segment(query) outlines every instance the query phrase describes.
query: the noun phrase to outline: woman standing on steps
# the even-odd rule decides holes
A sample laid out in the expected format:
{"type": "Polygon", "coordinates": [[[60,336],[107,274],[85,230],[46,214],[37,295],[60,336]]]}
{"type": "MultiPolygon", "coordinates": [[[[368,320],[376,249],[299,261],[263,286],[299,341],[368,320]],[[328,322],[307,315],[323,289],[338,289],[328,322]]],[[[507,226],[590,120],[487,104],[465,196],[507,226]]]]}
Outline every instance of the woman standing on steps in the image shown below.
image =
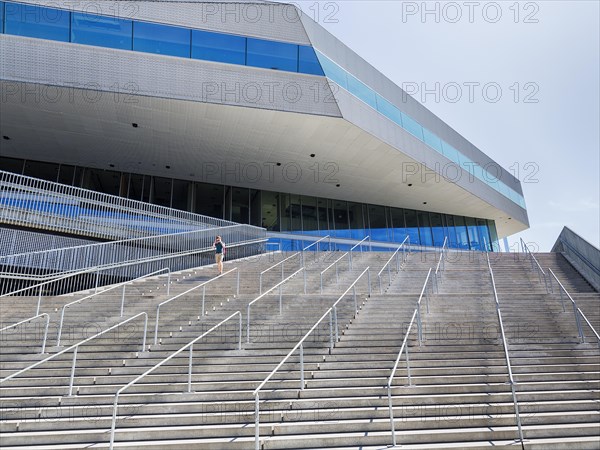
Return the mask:
{"type": "Polygon", "coordinates": [[[223,259],[225,251],[225,245],[222,241],[220,236],[216,236],[213,246],[215,250],[215,259],[219,275],[223,273],[223,259]]]}

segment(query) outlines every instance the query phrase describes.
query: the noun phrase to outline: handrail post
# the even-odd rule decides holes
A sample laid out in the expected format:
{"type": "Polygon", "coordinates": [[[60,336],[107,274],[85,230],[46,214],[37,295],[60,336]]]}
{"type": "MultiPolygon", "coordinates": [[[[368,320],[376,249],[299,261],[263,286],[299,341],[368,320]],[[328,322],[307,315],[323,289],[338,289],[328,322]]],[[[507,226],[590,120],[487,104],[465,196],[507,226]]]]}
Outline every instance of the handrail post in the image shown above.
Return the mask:
{"type": "Polygon", "coordinates": [[[283,287],[282,283],[279,287],[279,307],[280,311],[279,313],[281,316],[282,312],[282,285],[283,287]]]}
{"type": "Polygon", "coordinates": [[[205,298],[206,286],[203,286],[202,293],[202,301],[201,312],[200,317],[201,315],[201,320],[204,321],[205,311],[205,298]]]}
{"type": "Polygon", "coordinates": [[[388,394],[388,405],[389,409],[390,421],[392,437],[392,443],[393,447],[397,447],[395,428],[394,419],[393,408],[391,390],[391,386],[388,382],[387,390],[388,394]]]}
{"type": "Polygon", "coordinates": [[[37,306],[36,315],[39,315],[40,314],[40,310],[42,295],[42,289],[43,285],[40,285],[39,289],[38,300],[37,306]]]}
{"type": "Polygon", "coordinates": [[[170,268],[167,268],[168,272],[167,279],[167,296],[171,295],[170,294],[171,280],[171,273],[170,268]]]}
{"type": "Polygon", "coordinates": [[[299,348],[300,354],[300,390],[304,390],[304,356],[303,345],[301,344],[299,348]]]}
{"type": "Polygon", "coordinates": [[[247,307],[247,342],[249,345],[250,341],[250,310],[251,306],[250,303],[247,307]]]}
{"type": "Polygon", "coordinates": [[[421,346],[422,342],[422,325],[420,308],[420,304],[418,305],[417,306],[417,320],[418,336],[419,346],[421,346]]]}
{"type": "Polygon", "coordinates": [[[72,364],[70,378],[68,396],[72,396],[72,392],[74,383],[74,379],[76,362],[78,349],[80,347],[76,346],[74,350],[72,364]]]}
{"type": "Polygon", "coordinates": [[[46,315],[46,322],[45,326],[44,335],[41,352],[41,354],[44,354],[45,352],[46,345],[50,318],[48,314],[44,314],[46,315]]]}
{"type": "Polygon", "coordinates": [[[378,279],[380,294],[383,294],[382,283],[381,277],[378,273],[378,279]]]}
{"type": "Polygon", "coordinates": [[[237,283],[236,292],[236,296],[239,296],[240,290],[240,273],[239,269],[236,268],[237,272],[237,283]]]}
{"type": "Polygon", "coordinates": [[[192,387],[191,389],[192,384],[192,380],[193,360],[193,344],[191,344],[190,347],[188,362],[188,388],[187,392],[190,393],[192,392],[192,387]]]}
{"type": "Polygon", "coordinates": [[[262,281],[263,273],[260,273],[259,278],[259,294],[262,294],[262,281]]]}
{"type": "Polygon", "coordinates": [[[259,395],[260,394],[256,393],[255,398],[255,450],[260,450],[260,432],[259,430],[260,422],[259,413],[260,415],[259,406],[259,395]]]}
{"type": "Polygon", "coordinates": [[[306,270],[303,270],[304,286],[304,294],[308,293],[307,292],[307,279],[306,270]]]}
{"type": "Polygon", "coordinates": [[[320,294],[324,293],[323,292],[323,274],[321,271],[320,276],[320,294]]]}
{"type": "Polygon", "coordinates": [[[370,267],[368,268],[367,269],[367,275],[368,291],[368,295],[369,299],[372,295],[371,282],[371,280],[370,267]]]}
{"type": "Polygon", "coordinates": [[[405,351],[405,356],[407,367],[407,379],[408,377],[409,386],[412,386],[412,382],[410,366],[409,352],[408,347],[409,349],[408,342],[404,349],[405,351]]]}
{"type": "Polygon", "coordinates": [[[333,315],[335,334],[335,342],[337,343],[339,340],[339,332],[338,323],[337,310],[337,306],[335,306],[331,309],[333,309],[333,315]]]}
{"type": "Polygon", "coordinates": [[[99,267],[96,272],[95,289],[94,293],[95,292],[96,294],[98,290],[99,278],[99,267]]]}
{"type": "Polygon", "coordinates": [[[242,315],[238,310],[239,316],[239,323],[238,342],[238,350],[242,351],[242,315]]]}
{"type": "Polygon", "coordinates": [[[329,321],[330,341],[330,355],[333,350],[334,346],[333,337],[333,322],[332,313],[330,310],[329,315],[329,321]]]}
{"type": "Polygon", "coordinates": [[[121,302],[120,317],[123,317],[124,312],[125,294],[126,284],[124,284],[123,287],[122,291],[121,302]]]}

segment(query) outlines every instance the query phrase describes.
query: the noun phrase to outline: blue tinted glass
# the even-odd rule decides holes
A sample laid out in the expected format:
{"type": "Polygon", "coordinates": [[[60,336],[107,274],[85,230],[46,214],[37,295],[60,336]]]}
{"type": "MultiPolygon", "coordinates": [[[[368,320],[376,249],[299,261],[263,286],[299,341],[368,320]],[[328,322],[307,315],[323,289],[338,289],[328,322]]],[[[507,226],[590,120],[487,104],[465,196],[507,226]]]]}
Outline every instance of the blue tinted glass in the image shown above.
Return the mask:
{"type": "Polygon", "coordinates": [[[375,92],[363,83],[351,75],[347,74],[348,84],[348,91],[373,108],[376,109],[377,107],[375,92]]]}
{"type": "Polygon", "coordinates": [[[319,53],[317,53],[319,60],[324,71],[326,76],[333,81],[345,89],[348,89],[347,76],[346,72],[340,67],[336,64],[331,61],[330,59],[319,53]]]}
{"type": "Polygon", "coordinates": [[[3,33],[4,31],[4,2],[0,2],[0,33],[3,33]]]}
{"type": "Polygon", "coordinates": [[[132,49],[132,21],[116,18],[99,16],[91,14],[73,12],[72,19],[71,42],[120,49],[132,49]]]}
{"type": "Polygon", "coordinates": [[[57,9],[40,7],[36,6],[11,3],[7,3],[5,10],[5,33],[9,34],[53,40],[67,42],[69,41],[69,12],[57,9]]]}
{"type": "Polygon", "coordinates": [[[196,30],[192,30],[192,58],[210,61],[221,62],[242,65],[246,65],[246,38],[244,37],[204,31],[196,30]]]}
{"type": "Polygon", "coordinates": [[[246,64],[250,66],[287,71],[298,72],[298,45],[293,44],[269,41],[259,39],[247,38],[247,60],[246,64]]]}
{"type": "Polygon", "coordinates": [[[438,152],[438,153],[443,154],[442,142],[441,139],[431,132],[425,128],[423,128],[424,140],[425,143],[432,148],[438,152]]]}
{"type": "Polygon", "coordinates": [[[190,57],[191,41],[191,34],[190,30],[182,28],[158,24],[142,22],[134,22],[133,27],[133,50],[138,51],[175,56],[186,57],[190,57]]]}
{"type": "Polygon", "coordinates": [[[459,153],[455,148],[443,141],[442,142],[443,154],[449,159],[455,163],[459,165],[460,165],[460,162],[459,153]]]}
{"type": "Polygon", "coordinates": [[[303,73],[323,76],[324,74],[318,59],[314,50],[312,47],[299,45],[299,67],[298,72],[303,73]]]}
{"type": "Polygon", "coordinates": [[[399,109],[390,102],[384,98],[377,94],[376,93],[377,110],[382,114],[397,124],[402,126],[401,115],[399,109]]]}
{"type": "Polygon", "coordinates": [[[402,118],[403,128],[405,129],[419,139],[423,141],[423,129],[421,125],[409,116],[402,112],[402,118]]]}

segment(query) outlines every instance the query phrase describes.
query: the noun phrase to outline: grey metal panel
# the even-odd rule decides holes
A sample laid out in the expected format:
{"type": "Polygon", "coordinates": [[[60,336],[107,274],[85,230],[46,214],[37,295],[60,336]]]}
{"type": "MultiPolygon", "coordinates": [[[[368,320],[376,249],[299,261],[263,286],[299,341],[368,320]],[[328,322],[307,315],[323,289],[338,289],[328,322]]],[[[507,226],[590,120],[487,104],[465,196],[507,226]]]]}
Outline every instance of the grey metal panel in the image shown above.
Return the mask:
{"type": "Polygon", "coordinates": [[[191,1],[181,2],[159,1],[81,1],[59,0],[44,1],[30,0],[18,0],[21,2],[76,11],[135,19],[230,33],[309,45],[310,43],[302,25],[297,9],[291,5],[262,2],[221,2],[205,1],[199,2],[191,1]]]}
{"type": "Polygon", "coordinates": [[[336,104],[322,99],[315,101],[313,92],[315,84],[325,82],[322,77],[164,56],[5,35],[0,35],[0,79],[92,89],[99,91],[113,91],[143,95],[205,102],[339,117],[340,113],[336,104]]]}
{"type": "MultiPolygon", "coordinates": [[[[461,171],[461,175],[456,177],[448,170],[447,175],[453,179],[454,183],[492,206],[505,212],[511,219],[529,225],[527,214],[525,210],[480,180],[470,176],[468,172],[450,162],[442,155],[432,149],[393,122],[383,117],[373,109],[346,91],[340,88],[336,94],[339,106],[345,119],[402,152],[411,158],[423,164],[432,171],[439,167],[438,172],[446,165],[450,164],[461,171]]],[[[424,168],[419,168],[418,178],[423,180],[424,168]]],[[[432,179],[437,182],[437,178],[432,175],[425,175],[425,179],[432,179]]]]}
{"type": "Polygon", "coordinates": [[[575,269],[593,286],[596,291],[600,291],[600,250],[567,227],[564,227],[552,248],[551,252],[558,252],[562,253],[575,269]]]}
{"type": "MultiPolygon", "coordinates": [[[[491,164],[501,170],[501,180],[522,195],[522,189],[519,180],[471,143],[403,90],[382,74],[352,50],[304,14],[302,21],[311,42],[314,47],[390,101],[425,127],[456,148],[471,159],[483,166],[491,164]]],[[[490,171],[492,176],[498,175],[494,169],[490,171]]]]}

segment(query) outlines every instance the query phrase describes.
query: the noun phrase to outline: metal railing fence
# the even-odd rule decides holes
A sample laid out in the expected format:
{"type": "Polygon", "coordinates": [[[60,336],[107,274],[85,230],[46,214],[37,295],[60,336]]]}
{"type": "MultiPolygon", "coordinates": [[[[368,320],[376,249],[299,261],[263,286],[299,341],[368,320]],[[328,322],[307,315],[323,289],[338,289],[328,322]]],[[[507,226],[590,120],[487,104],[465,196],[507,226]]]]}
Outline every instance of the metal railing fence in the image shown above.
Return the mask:
{"type": "Polygon", "coordinates": [[[379,286],[380,294],[383,294],[382,280],[381,276],[387,266],[388,278],[388,286],[390,286],[392,281],[390,264],[395,257],[396,261],[396,274],[400,271],[401,264],[405,263],[407,259],[407,254],[410,254],[410,237],[411,236],[407,235],[400,245],[384,265],[377,275],[379,286]],[[399,257],[400,251],[402,251],[402,262],[400,262],[399,257]]]}
{"type": "Polygon", "coordinates": [[[296,257],[299,257],[299,267],[303,267],[303,261],[301,252],[296,252],[291,255],[278,262],[266,269],[262,271],[259,275],[259,294],[262,294],[263,276],[277,267],[280,266],[281,277],[281,281],[283,281],[285,277],[284,275],[285,271],[285,263],[291,260],[296,257]]]}
{"type": "Polygon", "coordinates": [[[571,302],[572,306],[578,334],[580,341],[584,344],[585,338],[581,318],[585,321],[597,340],[600,347],[600,336],[588,319],[578,306],[576,302],[569,293],[564,286],[559,280],[552,270],[548,268],[549,275],[551,275],[549,281],[552,288],[552,277],[557,282],[559,289],[561,303],[563,312],[566,312],[564,300],[563,292],[571,302]]]}
{"type": "Polygon", "coordinates": [[[521,247],[529,260],[531,264],[531,270],[537,272],[538,277],[541,284],[543,281],[546,290],[549,294],[551,291],[550,287],[549,287],[547,275],[544,271],[539,263],[527,245],[521,237],[520,239],[521,247]]]}
{"type": "Polygon", "coordinates": [[[262,389],[297,350],[299,350],[300,366],[300,390],[305,390],[304,359],[304,349],[303,344],[308,338],[327,317],[329,318],[329,353],[333,350],[335,344],[339,339],[338,311],[337,310],[338,304],[353,290],[353,304],[352,317],[356,318],[358,307],[356,295],[356,285],[363,276],[367,273],[368,287],[368,294],[371,295],[371,280],[369,267],[367,267],[355,280],[347,289],[299,341],[254,391],[253,395],[255,399],[255,449],[259,450],[260,446],[260,392],[262,389]]]}
{"type": "Polygon", "coordinates": [[[29,323],[39,318],[44,317],[46,318],[43,337],[41,350],[40,352],[41,354],[45,353],[48,332],[50,319],[49,315],[47,313],[43,313],[26,319],[8,326],[4,327],[0,329],[0,333],[7,330],[15,328],[25,323],[29,323]]]}
{"type": "Polygon", "coordinates": [[[205,307],[206,287],[210,284],[234,272],[237,272],[236,287],[234,297],[239,295],[240,283],[240,272],[237,267],[236,267],[210,280],[201,283],[169,299],[162,302],[157,306],[156,313],[154,337],[154,346],[159,343],[158,339],[159,323],[161,308],[170,303],[185,296],[198,289],[202,288],[202,292],[200,312],[198,317],[203,319],[206,313],[205,307]]]}
{"type": "Polygon", "coordinates": [[[439,293],[439,285],[441,282],[441,275],[445,270],[445,266],[446,254],[448,250],[447,246],[448,242],[448,237],[444,237],[443,245],[440,250],[440,256],[434,274],[434,279],[437,293],[439,293]]]}
{"type": "Polygon", "coordinates": [[[494,275],[489,258],[489,254],[486,252],[487,263],[490,275],[499,326],[500,328],[503,347],[508,374],[514,406],[516,423],[518,430],[517,440],[521,442],[521,446],[524,450],[524,440],[519,409],[515,388],[516,381],[515,383],[513,376],[509,353],[508,346],[503,323],[501,310],[495,283],[494,275]]]}
{"type": "Polygon", "coordinates": [[[327,267],[322,271],[320,273],[320,292],[322,295],[323,291],[323,277],[326,272],[333,267],[335,267],[336,277],[336,284],[339,289],[339,269],[338,265],[341,261],[343,259],[348,256],[348,270],[350,270],[350,265],[349,252],[347,252],[343,254],[327,267]]]}
{"type": "Polygon", "coordinates": [[[31,283],[39,289],[41,284],[48,291],[52,286],[54,295],[70,292],[71,284],[76,284],[79,290],[133,278],[151,270],[159,269],[163,261],[169,260],[168,264],[173,271],[177,271],[209,264],[215,235],[219,234],[228,245],[228,259],[248,256],[262,252],[266,238],[266,230],[246,225],[234,225],[228,227],[110,242],[0,257],[0,293],[14,295],[38,295],[39,292],[31,290],[31,283]],[[44,285],[45,281],[52,281],[64,277],[69,281],[60,286],[66,290],[61,291],[49,283],[44,285]],[[72,276],[78,273],[84,277],[75,283],[72,276]],[[103,281],[98,279],[102,271],[103,281]]]}
{"type": "Polygon", "coordinates": [[[226,323],[236,316],[239,317],[238,344],[238,350],[242,350],[242,317],[241,312],[237,311],[207,331],[161,361],[118,390],[115,395],[113,406],[109,449],[112,450],[114,445],[117,417],[117,412],[119,397],[125,391],[137,383],[151,373],[189,348],[187,387],[187,393],[192,392],[193,348],[195,344],[226,323]]]}
{"type": "Polygon", "coordinates": [[[233,222],[107,194],[16,174],[0,170],[0,223],[32,227],[61,232],[73,233],[105,239],[124,239],[197,230],[204,228],[220,227],[234,225],[233,222]]]}

